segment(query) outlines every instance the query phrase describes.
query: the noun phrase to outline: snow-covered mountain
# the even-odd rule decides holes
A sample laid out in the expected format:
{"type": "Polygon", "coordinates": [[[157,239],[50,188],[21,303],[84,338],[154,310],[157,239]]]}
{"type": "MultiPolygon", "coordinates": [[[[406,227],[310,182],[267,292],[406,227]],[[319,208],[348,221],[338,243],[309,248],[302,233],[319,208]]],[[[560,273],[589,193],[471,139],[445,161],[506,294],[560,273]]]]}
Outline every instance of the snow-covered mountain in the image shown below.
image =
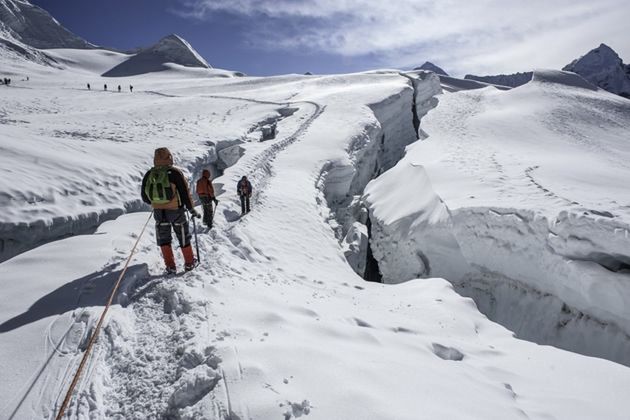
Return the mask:
{"type": "MultiPolygon", "coordinates": [[[[141,49],[133,54],[126,54],[97,47],[66,29],[46,11],[26,0],[0,0],[0,57],[21,67],[25,62],[29,62],[79,71],[97,71],[107,77],[131,76],[166,70],[178,70],[182,67],[192,69],[213,69],[189,43],[182,38],[173,34],[163,38],[153,46],[141,49]],[[110,67],[102,67],[110,62],[110,67]]],[[[229,75],[229,72],[217,71],[215,74],[229,75]]],[[[18,75],[25,71],[16,71],[18,75]]]]}
{"type": "Polygon", "coordinates": [[[463,78],[470,80],[475,80],[481,82],[505,86],[513,87],[517,87],[526,84],[532,80],[533,72],[517,72],[519,73],[507,74],[494,75],[480,76],[468,74],[463,78]]]}
{"type": "Polygon", "coordinates": [[[599,47],[593,49],[583,56],[566,65],[563,70],[574,72],[580,75],[590,82],[603,89],[608,91],[625,97],[630,98],[630,65],[626,65],[615,51],[607,45],[602,43],[599,47]]]}
{"type": "Polygon", "coordinates": [[[174,64],[186,67],[201,68],[212,68],[191,45],[178,35],[172,34],[163,38],[153,46],[143,49],[125,61],[113,68],[103,74],[104,77],[121,77],[162,71],[168,69],[167,64],[174,64]]]}
{"type": "Polygon", "coordinates": [[[26,45],[39,49],[62,48],[69,48],[84,49],[95,48],[97,47],[69,31],[43,9],[25,0],[0,0],[0,37],[4,33],[26,45]]]}
{"type": "Polygon", "coordinates": [[[438,66],[428,61],[427,61],[419,67],[414,68],[414,70],[426,70],[431,71],[439,75],[448,76],[449,76],[448,73],[438,66]]]}
{"type": "MultiPolygon", "coordinates": [[[[565,66],[562,70],[577,73],[585,79],[595,85],[603,89],[615,94],[630,98],[630,66],[625,64],[615,51],[604,43],[599,46],[588,53],[565,66]]],[[[522,86],[532,80],[533,72],[518,72],[520,73],[482,76],[468,74],[463,78],[493,84],[514,87],[522,86]]]]}

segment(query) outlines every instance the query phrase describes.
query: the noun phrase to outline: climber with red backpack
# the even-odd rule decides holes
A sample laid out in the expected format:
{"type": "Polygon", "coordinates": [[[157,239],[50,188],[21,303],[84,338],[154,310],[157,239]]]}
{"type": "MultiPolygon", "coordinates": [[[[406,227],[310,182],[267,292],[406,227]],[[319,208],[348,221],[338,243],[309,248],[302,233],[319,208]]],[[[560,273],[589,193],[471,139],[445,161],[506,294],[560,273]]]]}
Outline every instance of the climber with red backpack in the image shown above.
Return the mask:
{"type": "Polygon", "coordinates": [[[191,271],[195,266],[196,262],[191,244],[191,236],[186,215],[187,209],[193,217],[201,218],[200,214],[194,209],[192,199],[186,179],[181,170],[173,166],[173,157],[169,150],[164,147],[155,150],[154,159],[154,167],[147,172],[142,181],[141,196],[143,201],[152,206],[156,225],[156,237],[158,246],[160,246],[166,267],[167,274],[176,274],[176,266],[171,243],[173,230],[179,242],[185,262],[185,271],[191,271]]]}

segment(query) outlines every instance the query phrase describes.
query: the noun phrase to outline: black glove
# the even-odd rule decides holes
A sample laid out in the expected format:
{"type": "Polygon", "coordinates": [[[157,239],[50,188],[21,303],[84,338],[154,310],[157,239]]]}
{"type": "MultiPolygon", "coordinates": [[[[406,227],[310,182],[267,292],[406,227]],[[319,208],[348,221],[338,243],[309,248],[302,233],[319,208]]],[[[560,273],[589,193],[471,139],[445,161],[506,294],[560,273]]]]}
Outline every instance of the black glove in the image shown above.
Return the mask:
{"type": "Polygon", "coordinates": [[[219,201],[218,198],[217,200],[215,196],[213,199],[215,205],[217,205],[219,201]]]}
{"type": "Polygon", "coordinates": [[[192,217],[201,218],[201,215],[193,208],[194,209],[190,209],[189,212],[190,212],[192,217]]]}

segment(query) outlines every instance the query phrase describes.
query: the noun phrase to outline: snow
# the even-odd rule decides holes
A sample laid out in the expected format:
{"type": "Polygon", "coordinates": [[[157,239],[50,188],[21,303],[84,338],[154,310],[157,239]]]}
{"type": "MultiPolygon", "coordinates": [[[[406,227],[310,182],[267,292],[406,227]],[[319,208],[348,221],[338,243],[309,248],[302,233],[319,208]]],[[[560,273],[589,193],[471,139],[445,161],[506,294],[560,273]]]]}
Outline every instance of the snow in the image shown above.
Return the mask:
{"type": "Polygon", "coordinates": [[[630,102],[598,89],[573,73],[554,71],[537,71],[529,84],[504,92],[489,88],[441,95],[439,105],[421,121],[428,138],[409,147],[403,160],[368,186],[365,196],[372,221],[372,248],[386,282],[395,283],[420,277],[443,277],[453,282],[459,291],[473,298],[485,314],[514,330],[520,337],[630,364],[630,288],[627,281],[630,196],[624,181],[629,177],[627,135],[630,125],[630,102]],[[414,200],[409,200],[409,191],[413,191],[414,200]]]}
{"type": "Polygon", "coordinates": [[[101,74],[118,65],[128,59],[132,55],[103,49],[96,49],[86,50],[66,48],[53,49],[42,50],[47,56],[55,60],[55,62],[74,72],[83,72],[91,74],[101,74]]]}
{"type": "Polygon", "coordinates": [[[628,153],[622,142],[629,122],[627,101],[594,88],[567,73],[539,72],[531,84],[505,92],[467,80],[481,89],[441,94],[446,82],[431,72],[386,70],[345,75],[315,76],[235,77],[233,72],[165,63],[166,70],[116,79],[99,77],[103,70],[129,61],[128,55],[100,50],[46,49],[61,68],[46,67],[15,57],[6,63],[10,73],[30,77],[3,88],[0,106],[0,207],[0,373],[0,410],[12,419],[54,417],[105,300],[149,214],[138,198],[140,178],[151,165],[154,147],[168,146],[191,183],[205,167],[211,169],[219,201],[213,230],[198,229],[201,264],[195,271],[166,278],[150,221],[72,400],[65,418],[313,418],[317,419],[518,418],[624,419],[630,410],[626,396],[630,370],[623,365],[517,339],[512,332],[488,319],[478,308],[510,326],[531,317],[549,342],[580,350],[597,342],[601,348],[584,351],[627,364],[628,289],[626,285],[628,200],[623,183],[628,153]],[[245,173],[254,185],[252,212],[242,218],[233,186],[245,173]],[[377,258],[388,285],[363,281],[370,250],[377,258]],[[565,332],[548,330],[555,311],[564,317],[565,332]],[[494,307],[481,298],[485,289],[494,307]]]}

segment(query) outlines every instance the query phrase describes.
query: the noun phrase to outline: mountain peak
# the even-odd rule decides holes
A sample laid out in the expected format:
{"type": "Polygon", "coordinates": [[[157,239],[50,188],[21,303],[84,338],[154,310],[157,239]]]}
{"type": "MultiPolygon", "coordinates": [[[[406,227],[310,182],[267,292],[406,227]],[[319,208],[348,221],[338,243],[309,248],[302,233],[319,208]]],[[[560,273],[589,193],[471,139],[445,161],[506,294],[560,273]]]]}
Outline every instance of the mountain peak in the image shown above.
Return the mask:
{"type": "Polygon", "coordinates": [[[103,74],[106,77],[118,77],[129,76],[160,71],[167,69],[165,63],[171,63],[187,67],[208,68],[212,68],[199,53],[184,39],[178,35],[174,34],[170,34],[162,38],[155,44],[150,47],[142,49],[134,56],[103,74]]]}
{"type": "Polygon", "coordinates": [[[199,53],[182,37],[176,34],[169,34],[158,41],[156,44],[149,48],[151,50],[162,53],[167,57],[176,60],[171,62],[189,67],[199,67],[212,68],[199,53]]]}
{"type": "Polygon", "coordinates": [[[431,71],[439,75],[448,76],[448,72],[447,74],[443,69],[436,65],[428,61],[427,60],[424,64],[419,67],[414,68],[414,70],[426,70],[431,71]]]}
{"type": "Polygon", "coordinates": [[[614,50],[606,44],[602,43],[598,47],[591,50],[588,53],[566,65],[562,70],[574,72],[578,74],[590,82],[609,92],[621,95],[621,96],[630,97],[630,76],[628,73],[628,67],[614,50]]]}
{"type": "Polygon", "coordinates": [[[40,49],[65,48],[88,49],[95,48],[95,46],[65,28],[45,10],[25,0],[0,0],[0,33],[8,34],[12,38],[28,46],[40,49]]]}

